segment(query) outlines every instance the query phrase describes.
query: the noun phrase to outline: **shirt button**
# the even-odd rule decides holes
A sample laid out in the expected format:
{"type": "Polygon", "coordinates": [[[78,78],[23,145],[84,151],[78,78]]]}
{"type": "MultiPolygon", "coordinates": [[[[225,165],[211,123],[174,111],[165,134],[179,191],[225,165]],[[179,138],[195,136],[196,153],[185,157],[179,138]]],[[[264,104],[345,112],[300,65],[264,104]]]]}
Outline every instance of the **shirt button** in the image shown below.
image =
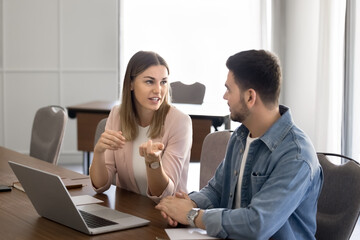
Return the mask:
{"type": "Polygon", "coordinates": [[[243,151],[243,149],[240,149],[240,153],[244,152],[243,151]]]}
{"type": "Polygon", "coordinates": [[[235,169],[234,174],[236,177],[238,173],[235,169]]]}
{"type": "Polygon", "coordinates": [[[231,199],[233,195],[231,194],[233,193],[230,193],[230,197],[231,199]]]}

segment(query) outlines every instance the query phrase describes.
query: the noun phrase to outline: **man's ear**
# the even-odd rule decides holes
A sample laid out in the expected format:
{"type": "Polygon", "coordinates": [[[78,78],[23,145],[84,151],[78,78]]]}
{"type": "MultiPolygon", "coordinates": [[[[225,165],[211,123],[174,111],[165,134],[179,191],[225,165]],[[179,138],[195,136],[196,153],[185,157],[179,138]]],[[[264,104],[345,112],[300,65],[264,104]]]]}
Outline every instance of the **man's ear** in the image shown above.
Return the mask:
{"type": "Polygon", "coordinates": [[[256,91],[255,90],[250,88],[250,90],[249,88],[246,92],[246,101],[249,106],[250,107],[254,105],[256,101],[257,97],[256,91]]]}

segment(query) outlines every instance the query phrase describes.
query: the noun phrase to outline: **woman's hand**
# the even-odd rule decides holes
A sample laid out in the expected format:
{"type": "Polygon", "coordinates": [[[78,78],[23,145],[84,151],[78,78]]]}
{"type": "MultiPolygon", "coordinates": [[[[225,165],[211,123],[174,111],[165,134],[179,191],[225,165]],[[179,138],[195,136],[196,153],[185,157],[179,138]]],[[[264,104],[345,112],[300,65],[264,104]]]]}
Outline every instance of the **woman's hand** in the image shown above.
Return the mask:
{"type": "Polygon", "coordinates": [[[124,145],[126,140],[125,139],[123,136],[121,131],[107,130],[105,130],[101,135],[98,141],[95,146],[94,151],[94,152],[101,153],[108,149],[109,150],[113,150],[122,149],[124,145]]]}
{"type": "Polygon", "coordinates": [[[161,158],[161,154],[163,149],[164,149],[164,145],[163,143],[157,142],[153,143],[152,140],[148,140],[148,141],[142,144],[141,145],[139,148],[139,152],[140,156],[144,157],[146,162],[148,163],[155,162],[160,162],[161,158]]]}

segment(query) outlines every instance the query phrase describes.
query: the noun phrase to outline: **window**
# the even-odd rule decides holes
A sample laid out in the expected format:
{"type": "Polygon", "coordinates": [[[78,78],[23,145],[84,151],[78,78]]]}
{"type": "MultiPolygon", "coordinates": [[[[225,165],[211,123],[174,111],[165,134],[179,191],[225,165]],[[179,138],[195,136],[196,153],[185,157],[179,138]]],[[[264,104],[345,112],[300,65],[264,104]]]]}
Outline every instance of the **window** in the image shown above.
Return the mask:
{"type": "Polygon", "coordinates": [[[206,91],[204,101],[209,103],[223,101],[222,97],[225,91],[224,85],[227,74],[225,63],[229,56],[243,50],[261,48],[262,39],[261,26],[262,17],[260,0],[227,0],[223,1],[217,0],[183,0],[179,1],[157,0],[150,1],[144,0],[122,1],[121,9],[120,54],[120,76],[122,82],[127,63],[133,54],[140,50],[156,51],[168,62],[170,70],[170,81],[181,81],[188,84],[198,81],[206,85],[206,91]]]}
{"type": "MultiPolygon", "coordinates": [[[[354,31],[355,29],[354,38],[354,58],[353,67],[354,65],[353,72],[353,84],[354,90],[353,94],[352,117],[352,124],[353,128],[351,132],[352,134],[352,157],[358,161],[360,161],[360,121],[360,109],[359,105],[360,99],[360,70],[358,66],[360,65],[360,17],[359,19],[360,13],[360,4],[355,4],[354,19],[354,31]]],[[[360,3],[355,1],[354,1],[354,3],[360,3]]]]}

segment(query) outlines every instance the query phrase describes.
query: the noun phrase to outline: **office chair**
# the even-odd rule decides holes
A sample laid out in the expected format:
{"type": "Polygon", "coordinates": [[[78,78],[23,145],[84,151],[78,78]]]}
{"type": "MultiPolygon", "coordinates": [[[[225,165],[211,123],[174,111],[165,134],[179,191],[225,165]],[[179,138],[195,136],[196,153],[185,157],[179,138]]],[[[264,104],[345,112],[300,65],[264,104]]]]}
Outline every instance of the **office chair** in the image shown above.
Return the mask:
{"type": "Polygon", "coordinates": [[[323,169],[324,179],[323,185],[318,202],[316,239],[322,240],[341,239],[349,239],[358,220],[360,209],[360,165],[354,160],[348,157],[342,155],[329,153],[322,153],[318,152],[317,155],[320,163],[323,169]],[[335,156],[350,160],[341,165],[335,165],[328,160],[327,156],[335,156]]]}
{"type": "Polygon", "coordinates": [[[228,142],[231,136],[231,131],[215,131],[217,132],[209,133],[205,138],[202,147],[201,155],[200,160],[200,180],[199,189],[203,188],[213,176],[218,166],[223,160],[225,156],[226,151],[228,142]]]}
{"type": "Polygon", "coordinates": [[[101,135],[105,130],[105,129],[107,118],[103,118],[105,119],[100,120],[98,124],[97,125],[95,133],[94,144],[94,148],[101,135]]]}
{"type": "Polygon", "coordinates": [[[204,97],[206,88],[205,85],[198,82],[188,85],[178,81],[170,83],[171,89],[171,94],[172,102],[175,103],[199,104],[200,104],[204,103],[203,102],[204,97]]]}
{"type": "MultiPolygon", "coordinates": [[[[94,142],[94,148],[97,143],[101,135],[105,130],[105,129],[107,118],[105,118],[101,120],[100,121],[97,125],[95,133],[94,142]]],[[[113,181],[112,179],[112,184],[116,186],[116,184],[117,172],[114,176],[113,181]]]]}
{"type": "Polygon", "coordinates": [[[68,118],[66,110],[60,106],[51,105],[38,109],[35,115],[32,127],[31,135],[30,150],[30,156],[43,160],[56,165],[59,157],[59,154],[63,139],[68,118]]]}

